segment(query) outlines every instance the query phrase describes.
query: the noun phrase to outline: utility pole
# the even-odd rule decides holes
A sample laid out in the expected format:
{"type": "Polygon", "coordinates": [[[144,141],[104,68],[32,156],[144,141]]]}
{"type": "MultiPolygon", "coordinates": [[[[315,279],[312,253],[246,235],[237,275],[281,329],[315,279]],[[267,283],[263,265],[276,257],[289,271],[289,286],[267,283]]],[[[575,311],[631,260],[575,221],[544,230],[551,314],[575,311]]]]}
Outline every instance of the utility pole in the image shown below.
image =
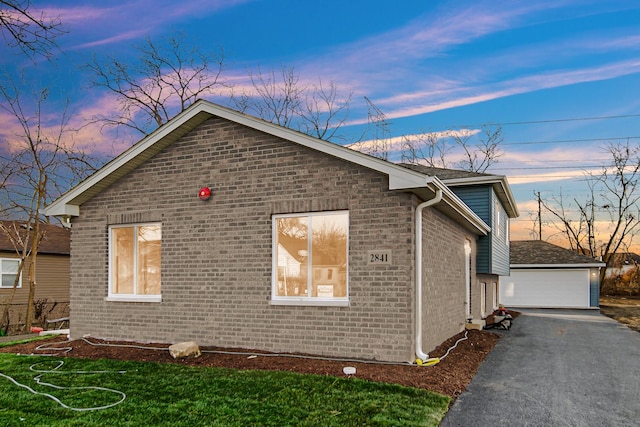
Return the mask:
{"type": "Polygon", "coordinates": [[[541,196],[539,191],[537,192],[538,212],[538,232],[539,240],[542,240],[542,230],[541,211],[541,196]]]}

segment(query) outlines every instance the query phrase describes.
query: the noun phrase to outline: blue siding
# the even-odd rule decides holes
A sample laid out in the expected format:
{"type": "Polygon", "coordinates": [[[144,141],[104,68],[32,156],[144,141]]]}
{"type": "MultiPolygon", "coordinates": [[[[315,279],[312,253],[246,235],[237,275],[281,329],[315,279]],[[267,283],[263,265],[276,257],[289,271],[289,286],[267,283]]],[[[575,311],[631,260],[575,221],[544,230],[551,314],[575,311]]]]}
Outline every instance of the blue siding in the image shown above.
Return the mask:
{"type": "Polygon", "coordinates": [[[492,257],[491,273],[501,275],[509,275],[510,269],[509,244],[509,229],[508,231],[509,221],[508,216],[504,208],[499,199],[492,190],[491,192],[493,201],[492,202],[494,213],[494,217],[492,221],[492,231],[491,235],[492,241],[492,248],[491,259],[492,257]]]}
{"type": "Polygon", "coordinates": [[[599,288],[600,290],[599,281],[599,269],[591,269],[590,274],[590,307],[599,307],[599,288]]]}
{"type": "Polygon", "coordinates": [[[451,187],[452,191],[475,213],[491,227],[492,231],[486,236],[479,237],[477,243],[476,269],[478,274],[509,275],[508,216],[504,208],[500,203],[491,186],[474,185],[470,186],[451,187]],[[499,220],[499,225],[495,222],[499,220]]]}

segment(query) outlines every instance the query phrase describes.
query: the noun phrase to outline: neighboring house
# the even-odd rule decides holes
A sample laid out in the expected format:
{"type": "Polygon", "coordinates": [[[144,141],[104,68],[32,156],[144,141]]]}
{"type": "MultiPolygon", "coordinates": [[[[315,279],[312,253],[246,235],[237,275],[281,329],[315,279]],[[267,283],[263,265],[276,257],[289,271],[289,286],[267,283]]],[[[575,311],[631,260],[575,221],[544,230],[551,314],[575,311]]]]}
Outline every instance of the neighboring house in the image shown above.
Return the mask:
{"type": "Polygon", "coordinates": [[[599,308],[599,274],[600,268],[604,268],[606,264],[594,259],[543,241],[534,240],[530,241],[511,241],[511,275],[500,277],[500,303],[508,307],[567,308],[599,308]]]}
{"type": "Polygon", "coordinates": [[[514,218],[518,216],[517,208],[506,177],[500,175],[412,165],[405,166],[439,178],[484,221],[491,226],[491,231],[485,235],[479,237],[476,264],[477,279],[480,287],[480,297],[478,302],[482,318],[490,314],[498,307],[499,291],[499,276],[509,274],[510,257],[509,244],[509,218],[514,218]]]}
{"type": "MultiPolygon", "coordinates": [[[[72,223],[71,338],[87,335],[111,339],[173,342],[194,339],[201,344],[406,362],[418,358],[464,328],[467,318],[482,318],[480,302],[483,277],[497,278],[495,266],[489,265],[490,274],[477,274],[476,259],[494,259],[493,254],[479,255],[480,237],[493,235],[492,227],[437,176],[422,173],[200,100],[47,207],[45,213],[72,223]]],[[[512,198],[503,197],[507,212],[517,214],[512,198]]],[[[494,177],[501,189],[508,192],[507,179],[494,177]]],[[[507,229],[508,219],[501,213],[500,223],[507,229]]]]}
{"type": "MultiPolygon", "coordinates": [[[[47,304],[41,307],[47,311],[56,305],[55,310],[48,314],[58,317],[68,316],[70,280],[70,231],[58,226],[47,224],[40,224],[39,228],[42,238],[39,244],[36,260],[36,283],[34,301],[42,303],[47,299],[47,304]]],[[[0,310],[10,300],[20,260],[22,248],[25,242],[29,249],[33,233],[28,230],[25,222],[17,221],[0,221],[0,274],[1,278],[0,287],[0,310]],[[16,249],[16,242],[23,242],[22,246],[18,244],[16,249]]],[[[11,302],[9,321],[14,326],[24,322],[29,289],[28,281],[30,265],[30,257],[23,267],[22,273],[18,278],[18,285],[14,296],[11,302]]]]}
{"type": "Polygon", "coordinates": [[[616,253],[612,254],[607,268],[606,277],[612,277],[624,274],[633,269],[640,267],[640,255],[634,253],[626,252],[623,253],[616,253]]]}

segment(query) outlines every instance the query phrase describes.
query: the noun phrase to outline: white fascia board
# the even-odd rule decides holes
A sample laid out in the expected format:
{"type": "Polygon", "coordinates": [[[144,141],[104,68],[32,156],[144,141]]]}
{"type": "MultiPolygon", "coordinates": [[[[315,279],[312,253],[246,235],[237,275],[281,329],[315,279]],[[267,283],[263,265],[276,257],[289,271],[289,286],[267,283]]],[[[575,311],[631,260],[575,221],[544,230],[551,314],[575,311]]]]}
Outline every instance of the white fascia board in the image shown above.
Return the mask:
{"type": "Polygon", "coordinates": [[[511,264],[510,267],[512,269],[544,269],[542,268],[551,269],[576,268],[602,268],[606,267],[606,263],[586,263],[584,264],[511,264]]]}
{"type": "Polygon", "coordinates": [[[75,205],[67,204],[63,203],[55,204],[55,206],[53,203],[46,208],[42,210],[42,214],[46,216],[79,216],[79,206],[75,205]]]}
{"type": "Polygon", "coordinates": [[[203,110],[211,114],[281,138],[349,162],[357,164],[388,175],[390,180],[390,190],[425,187],[424,174],[396,165],[392,163],[334,143],[316,138],[300,132],[220,106],[203,101],[203,110]]]}
{"type": "Polygon", "coordinates": [[[118,173],[118,170],[164,138],[169,136],[188,121],[200,113],[220,117],[324,153],[389,175],[390,190],[416,188],[425,187],[424,175],[396,165],[391,163],[333,143],[315,138],[299,132],[223,107],[202,100],[196,102],[189,108],[179,114],[166,124],[128,149],[108,163],[88,178],[73,188],[49,205],[43,211],[47,216],[66,215],[79,216],[79,205],[74,204],[73,200],[90,190],[94,186],[106,178],[118,173]]]}
{"type": "Polygon", "coordinates": [[[332,156],[388,175],[389,179],[389,190],[410,191],[428,187],[430,184],[443,190],[444,200],[453,210],[463,217],[482,234],[487,234],[491,228],[481,219],[439,179],[348,148],[295,131],[203,100],[198,101],[151,134],[144,138],[101,168],[95,173],[49,205],[42,211],[48,216],[67,215],[78,216],[80,203],[74,201],[85,193],[90,191],[93,187],[109,177],[116,176],[123,167],[165,138],[171,138],[171,134],[202,113],[209,117],[216,116],[283,139],[332,156]]]}
{"type": "Polygon", "coordinates": [[[428,188],[435,194],[437,189],[442,190],[443,196],[441,203],[446,203],[448,207],[472,225],[474,229],[484,235],[491,231],[491,227],[488,225],[474,212],[441,180],[438,177],[415,172],[410,175],[395,176],[389,175],[389,190],[397,190],[410,191],[424,188],[428,188]]]}
{"type": "Polygon", "coordinates": [[[199,110],[187,109],[179,114],[173,119],[123,152],[86,179],[68,191],[42,210],[45,216],[51,216],[68,215],[75,216],[79,216],[79,205],[72,202],[75,199],[104,179],[115,173],[127,163],[143,153],[156,143],[173,132],[198,113],[199,110]]]}

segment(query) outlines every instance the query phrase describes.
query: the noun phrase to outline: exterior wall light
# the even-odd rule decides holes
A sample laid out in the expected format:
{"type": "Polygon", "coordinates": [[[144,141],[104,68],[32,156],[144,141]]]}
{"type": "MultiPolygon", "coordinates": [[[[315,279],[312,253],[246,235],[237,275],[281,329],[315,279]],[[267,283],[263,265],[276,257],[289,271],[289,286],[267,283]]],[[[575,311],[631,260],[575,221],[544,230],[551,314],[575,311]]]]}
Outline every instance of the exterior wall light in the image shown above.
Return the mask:
{"type": "Polygon", "coordinates": [[[208,200],[211,196],[211,190],[207,187],[203,187],[199,190],[198,195],[198,196],[201,200],[205,201],[208,200]]]}

